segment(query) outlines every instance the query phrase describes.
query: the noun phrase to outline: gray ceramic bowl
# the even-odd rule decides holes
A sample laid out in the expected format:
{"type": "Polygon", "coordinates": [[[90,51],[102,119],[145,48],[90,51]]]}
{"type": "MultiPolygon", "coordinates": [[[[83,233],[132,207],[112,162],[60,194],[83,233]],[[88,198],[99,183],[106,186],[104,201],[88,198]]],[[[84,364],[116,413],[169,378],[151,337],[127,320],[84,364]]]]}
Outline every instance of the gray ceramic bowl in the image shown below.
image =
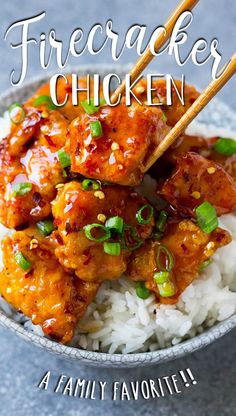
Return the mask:
{"type": "MultiPolygon", "coordinates": [[[[236,314],[222,322],[215,325],[210,329],[201,334],[178,345],[153,352],[128,354],[110,354],[87,351],[66,346],[32,333],[23,328],[21,324],[6,316],[3,311],[0,311],[0,323],[28,342],[64,358],[77,361],[85,364],[106,367],[128,367],[147,366],[153,364],[161,363],[178,358],[204,347],[227,333],[236,326],[236,314]]],[[[198,120],[205,125],[226,128],[233,130],[236,128],[236,114],[227,106],[218,100],[216,98],[201,114],[198,120]]],[[[29,96],[42,84],[48,79],[39,78],[41,79],[35,79],[20,88],[14,89],[5,93],[0,96],[0,113],[6,110],[11,103],[16,101],[23,102],[29,96]]],[[[74,72],[80,75],[91,73],[100,73],[102,75],[113,71],[121,76],[128,72],[129,67],[112,67],[108,65],[90,67],[71,68],[67,72],[74,72]]]]}

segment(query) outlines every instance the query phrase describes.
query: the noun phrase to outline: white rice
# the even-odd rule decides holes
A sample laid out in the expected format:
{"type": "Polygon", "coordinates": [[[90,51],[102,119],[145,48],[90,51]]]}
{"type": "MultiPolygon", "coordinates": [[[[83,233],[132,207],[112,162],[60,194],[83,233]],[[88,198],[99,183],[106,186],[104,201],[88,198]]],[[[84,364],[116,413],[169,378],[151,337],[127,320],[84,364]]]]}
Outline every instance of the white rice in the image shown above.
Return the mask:
{"type": "MultiPolygon", "coordinates": [[[[213,257],[213,262],[182,294],[177,305],[157,305],[154,294],[144,301],[136,296],[134,283],[124,277],[114,282],[104,282],[101,287],[95,299],[88,308],[84,317],[79,323],[72,345],[93,351],[129,353],[155,350],[180,343],[184,339],[192,337],[218,322],[226,319],[236,312],[236,215],[229,214],[221,217],[220,222],[221,227],[227,229],[231,232],[233,240],[229,245],[218,250],[213,257]]],[[[26,329],[43,336],[42,329],[37,325],[33,325],[30,320],[14,310],[7,302],[0,298],[0,307],[6,315],[23,324],[26,329]]],[[[194,122],[188,130],[192,134],[200,134],[206,137],[221,135],[236,138],[235,134],[228,131],[209,128],[194,122]]],[[[147,174],[140,189],[145,196],[153,201],[153,191],[155,187],[155,181],[147,174]]],[[[9,120],[0,118],[1,136],[5,137],[9,124],[9,120]]],[[[0,224],[0,239],[12,232],[0,224]]],[[[0,267],[2,267],[2,261],[0,252],[0,267]]]]}

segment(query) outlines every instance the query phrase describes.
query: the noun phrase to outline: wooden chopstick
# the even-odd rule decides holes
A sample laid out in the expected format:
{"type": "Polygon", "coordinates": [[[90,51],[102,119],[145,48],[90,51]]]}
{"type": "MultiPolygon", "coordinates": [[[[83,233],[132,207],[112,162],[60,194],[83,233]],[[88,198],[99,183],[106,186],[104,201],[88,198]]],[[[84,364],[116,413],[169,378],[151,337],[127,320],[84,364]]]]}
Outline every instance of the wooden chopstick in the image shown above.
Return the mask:
{"type": "MultiPolygon", "coordinates": [[[[155,42],[155,50],[156,52],[166,43],[169,38],[171,34],[175,24],[179,17],[184,11],[188,10],[192,10],[199,0],[181,0],[176,8],[166,22],[164,26],[167,32],[160,31],[155,42]]],[[[149,46],[144,53],[138,60],[129,73],[131,78],[131,83],[141,75],[144,70],[152,60],[155,55],[153,55],[149,46]]],[[[112,103],[115,103],[119,97],[120,93],[122,95],[125,89],[125,79],[118,87],[112,95],[111,100],[112,103]]]]}
{"type": "Polygon", "coordinates": [[[201,94],[187,111],[182,117],[170,131],[152,154],[150,158],[142,168],[142,172],[146,172],[156,161],[174,142],[184,131],[191,121],[196,117],[227,82],[236,72],[236,53],[234,53],[226,67],[222,69],[221,74],[216,80],[212,80],[205,90],[201,94]]]}

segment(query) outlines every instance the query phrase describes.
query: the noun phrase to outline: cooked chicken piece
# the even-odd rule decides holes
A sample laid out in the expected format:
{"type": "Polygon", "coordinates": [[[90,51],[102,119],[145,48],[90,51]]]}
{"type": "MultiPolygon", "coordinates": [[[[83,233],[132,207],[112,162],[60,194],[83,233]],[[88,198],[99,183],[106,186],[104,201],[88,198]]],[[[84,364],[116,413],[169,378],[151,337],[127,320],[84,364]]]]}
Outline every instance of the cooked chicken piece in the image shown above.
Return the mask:
{"type": "MultiPolygon", "coordinates": [[[[87,91],[78,91],[78,105],[76,106],[72,105],[72,79],[71,75],[66,75],[67,81],[67,84],[63,77],[58,77],[57,88],[57,95],[58,103],[63,103],[67,95],[67,101],[65,105],[58,107],[58,111],[63,114],[64,117],[70,121],[71,121],[85,111],[80,104],[82,100],[87,100],[87,91]]],[[[45,96],[50,97],[50,83],[46,83],[36,91],[36,93],[28,100],[26,104],[31,106],[39,96],[45,96]]],[[[81,90],[87,88],[87,77],[78,77],[78,83],[77,87],[81,90]]],[[[94,81],[90,80],[90,97],[93,97],[93,82],[94,81]]],[[[36,107],[42,109],[47,107],[47,103],[42,103],[42,105],[36,107]]],[[[102,92],[99,97],[102,98],[102,92]]]]}
{"type": "Polygon", "coordinates": [[[163,118],[163,114],[161,110],[157,108],[151,108],[134,104],[129,108],[125,104],[121,104],[114,107],[104,106],[96,113],[91,116],[85,113],[74,120],[69,127],[67,150],[70,153],[72,162],[72,171],[77,172],[87,177],[98,179],[124,185],[129,185],[133,186],[139,184],[142,178],[141,167],[145,160],[157,145],[165,136],[167,129],[163,118]],[[94,122],[98,130],[93,133],[94,122]]]}
{"type": "MultiPolygon", "coordinates": [[[[184,220],[178,223],[172,223],[168,225],[163,240],[154,242],[148,241],[132,255],[128,268],[128,276],[135,281],[146,281],[145,286],[150,290],[155,292],[161,303],[176,303],[178,298],[185,288],[191,284],[194,279],[198,276],[202,266],[214,253],[218,248],[228,244],[231,240],[230,234],[225,230],[218,228],[209,234],[204,233],[196,224],[189,220],[184,220]],[[173,267],[170,277],[175,286],[175,292],[174,296],[168,297],[161,297],[159,291],[158,286],[154,279],[154,273],[160,271],[157,259],[157,251],[160,246],[167,248],[173,257],[173,267]]],[[[165,257],[161,259],[161,264],[165,265],[167,260],[165,252],[162,253],[165,257]]]]}
{"type": "MultiPolygon", "coordinates": [[[[127,265],[127,260],[130,255],[131,251],[122,247],[124,242],[122,241],[120,254],[116,255],[106,254],[104,250],[103,242],[93,241],[86,236],[85,231],[83,227],[89,224],[99,224],[104,227],[104,221],[117,216],[123,218],[124,222],[131,227],[126,227],[125,238],[125,244],[131,248],[138,244],[140,245],[151,233],[154,222],[152,212],[143,210],[142,216],[150,216],[150,220],[148,224],[138,224],[136,217],[137,211],[147,203],[145,199],[140,196],[129,188],[116,186],[103,186],[98,190],[89,189],[85,190],[80,183],[73,181],[64,186],[59,192],[57,197],[53,204],[53,209],[54,223],[59,229],[52,234],[59,245],[55,251],[57,258],[64,267],[70,270],[74,270],[76,275],[83,280],[94,281],[101,281],[105,279],[114,279],[119,278],[126,269],[127,265]]],[[[92,236],[98,238],[104,235],[104,229],[96,229],[92,231],[92,236]]],[[[113,234],[109,240],[120,243],[121,237],[118,233],[113,234]]]]}
{"type": "Polygon", "coordinates": [[[9,303],[28,317],[32,319],[33,323],[41,325],[45,334],[64,343],[70,342],[73,336],[76,325],[78,321],[83,315],[94,297],[98,288],[98,284],[83,282],[76,277],[66,272],[56,259],[54,253],[54,246],[49,238],[40,237],[34,229],[28,229],[20,232],[16,232],[10,237],[6,237],[2,243],[4,268],[0,273],[0,291],[2,295],[9,303]],[[22,268],[22,261],[25,268],[24,260],[29,262],[27,271],[22,268]],[[19,266],[19,258],[17,263],[16,258],[20,252],[23,257],[19,266]]]}
{"type": "Polygon", "coordinates": [[[166,180],[164,184],[158,192],[164,198],[182,214],[193,216],[195,208],[200,205],[203,201],[207,201],[215,207],[218,215],[226,214],[236,209],[236,186],[232,178],[220,165],[201,156],[195,153],[191,152],[177,159],[177,165],[175,170],[171,176],[166,180]]]}
{"type": "MultiPolygon", "coordinates": [[[[30,221],[35,221],[47,217],[51,212],[51,208],[50,201],[56,197],[56,191],[55,187],[58,183],[65,182],[65,179],[61,165],[58,159],[57,151],[63,147],[65,142],[68,122],[65,119],[58,111],[50,110],[42,114],[36,124],[33,125],[25,123],[33,113],[29,107],[26,111],[26,116],[22,123],[22,128],[13,126],[9,136],[1,142],[0,147],[0,222],[11,229],[30,221]],[[28,184],[28,190],[14,194],[16,184],[28,184]]],[[[37,118],[40,113],[36,112],[37,118]]]]}
{"type": "MultiPolygon", "coordinates": [[[[167,105],[166,97],[167,93],[166,86],[166,80],[162,79],[157,80],[153,80],[152,83],[153,92],[152,90],[153,103],[164,103],[161,107],[165,114],[167,118],[167,124],[170,126],[174,126],[198,97],[199,95],[198,91],[192,85],[184,84],[184,106],[181,102],[177,94],[175,87],[172,85],[171,89],[172,103],[171,105],[167,105]]],[[[135,94],[141,102],[145,102],[147,99],[147,81],[144,79],[137,83],[133,90],[135,94]]],[[[175,83],[181,96],[181,81],[175,79],[175,83]]]]}
{"type": "Polygon", "coordinates": [[[201,136],[183,135],[165,152],[165,153],[161,159],[158,162],[166,166],[171,165],[171,166],[175,165],[178,158],[184,155],[189,152],[194,152],[199,154],[209,160],[213,160],[222,166],[227,173],[235,179],[236,179],[236,154],[229,156],[225,156],[215,151],[213,146],[220,137],[213,137],[208,139],[201,136]]]}

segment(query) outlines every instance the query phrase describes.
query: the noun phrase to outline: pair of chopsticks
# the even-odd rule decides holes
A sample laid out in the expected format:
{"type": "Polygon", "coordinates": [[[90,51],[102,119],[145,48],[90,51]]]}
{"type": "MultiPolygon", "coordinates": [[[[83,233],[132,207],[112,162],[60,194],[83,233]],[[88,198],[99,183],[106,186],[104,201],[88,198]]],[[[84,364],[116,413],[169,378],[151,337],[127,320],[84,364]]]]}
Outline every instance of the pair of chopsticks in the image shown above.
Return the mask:
{"type": "MultiPolygon", "coordinates": [[[[191,121],[195,118],[236,72],[236,53],[234,53],[226,67],[222,70],[217,79],[211,81],[207,87],[196,100],[183,116],[169,132],[155,150],[147,161],[141,168],[144,174],[156,161],[174,142],[184,131],[191,121]]],[[[159,33],[155,42],[155,51],[158,51],[166,43],[170,36],[177,20],[182,13],[187,10],[192,10],[199,0],[181,0],[179,4],[168,19],[164,26],[166,30],[159,33]]],[[[142,73],[152,60],[154,57],[149,47],[145,52],[138,60],[129,73],[132,81],[142,74],[142,73]]],[[[118,99],[119,95],[124,93],[125,87],[125,80],[124,82],[116,89],[111,98],[113,104],[118,99]]]]}

